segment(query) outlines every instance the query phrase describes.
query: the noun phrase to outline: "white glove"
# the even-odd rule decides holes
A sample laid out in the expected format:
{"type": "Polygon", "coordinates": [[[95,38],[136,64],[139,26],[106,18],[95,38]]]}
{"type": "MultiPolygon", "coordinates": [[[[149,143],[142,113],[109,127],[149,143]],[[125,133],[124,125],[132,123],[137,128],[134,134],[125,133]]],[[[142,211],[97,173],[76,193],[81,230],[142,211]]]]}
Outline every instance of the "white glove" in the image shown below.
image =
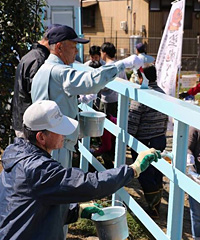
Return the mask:
{"type": "Polygon", "coordinates": [[[190,166],[195,164],[194,156],[193,155],[188,153],[187,156],[187,166],[190,166]]]}
{"type": "Polygon", "coordinates": [[[90,94],[86,95],[80,95],[79,99],[78,97],[78,102],[81,103],[86,103],[87,104],[92,101],[96,99],[97,99],[97,94],[90,94]]]}
{"type": "Polygon", "coordinates": [[[124,64],[126,69],[127,68],[131,68],[131,69],[133,68],[137,70],[138,69],[142,66],[143,66],[143,61],[136,55],[134,54],[130,56],[122,60],[121,60],[124,64]]]}

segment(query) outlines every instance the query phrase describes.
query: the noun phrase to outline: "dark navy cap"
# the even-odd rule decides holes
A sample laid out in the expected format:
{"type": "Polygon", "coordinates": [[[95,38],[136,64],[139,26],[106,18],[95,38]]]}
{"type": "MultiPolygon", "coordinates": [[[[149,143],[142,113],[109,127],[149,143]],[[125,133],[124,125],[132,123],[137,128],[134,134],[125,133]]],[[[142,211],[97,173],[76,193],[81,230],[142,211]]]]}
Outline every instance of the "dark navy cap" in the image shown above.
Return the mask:
{"type": "Polygon", "coordinates": [[[48,26],[46,31],[48,31],[49,32],[52,28],[62,26],[61,24],[52,24],[48,26]]]}
{"type": "Polygon", "coordinates": [[[74,30],[70,27],[68,26],[62,25],[60,26],[54,27],[48,32],[47,37],[49,41],[49,45],[66,40],[68,40],[80,43],[85,44],[89,42],[89,40],[83,38],[79,38],[74,30]]]}
{"type": "Polygon", "coordinates": [[[136,44],[136,49],[137,49],[139,53],[143,53],[146,52],[146,48],[145,44],[141,43],[137,43],[139,44],[136,44]]]}

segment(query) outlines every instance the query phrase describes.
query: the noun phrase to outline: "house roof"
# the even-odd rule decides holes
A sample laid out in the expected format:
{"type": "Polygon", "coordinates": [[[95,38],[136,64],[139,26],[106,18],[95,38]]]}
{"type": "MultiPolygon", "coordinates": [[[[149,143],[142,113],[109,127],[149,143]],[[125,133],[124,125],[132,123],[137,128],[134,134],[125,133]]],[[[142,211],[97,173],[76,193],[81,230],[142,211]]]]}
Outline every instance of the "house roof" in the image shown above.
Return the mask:
{"type": "Polygon", "coordinates": [[[98,3],[97,0],[88,0],[90,1],[85,0],[87,1],[82,1],[82,7],[88,7],[94,5],[98,3]]]}

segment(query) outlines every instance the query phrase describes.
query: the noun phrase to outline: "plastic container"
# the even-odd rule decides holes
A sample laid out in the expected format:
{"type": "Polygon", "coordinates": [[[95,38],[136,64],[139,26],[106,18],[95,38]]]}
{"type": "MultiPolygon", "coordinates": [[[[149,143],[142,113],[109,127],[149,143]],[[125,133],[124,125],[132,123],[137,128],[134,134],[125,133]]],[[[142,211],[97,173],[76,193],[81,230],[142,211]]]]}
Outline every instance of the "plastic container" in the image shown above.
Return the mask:
{"type": "Polygon", "coordinates": [[[99,112],[94,112],[84,111],[79,113],[80,134],[80,137],[84,137],[88,136],[93,137],[98,137],[103,135],[104,127],[104,123],[106,115],[105,113],[99,112]]]}
{"type": "Polygon", "coordinates": [[[99,240],[122,240],[126,239],[129,235],[127,222],[126,213],[126,208],[122,206],[110,206],[112,207],[108,207],[101,209],[105,212],[104,213],[103,217],[96,213],[92,215],[92,220],[95,224],[97,230],[97,234],[99,238],[99,240]]]}

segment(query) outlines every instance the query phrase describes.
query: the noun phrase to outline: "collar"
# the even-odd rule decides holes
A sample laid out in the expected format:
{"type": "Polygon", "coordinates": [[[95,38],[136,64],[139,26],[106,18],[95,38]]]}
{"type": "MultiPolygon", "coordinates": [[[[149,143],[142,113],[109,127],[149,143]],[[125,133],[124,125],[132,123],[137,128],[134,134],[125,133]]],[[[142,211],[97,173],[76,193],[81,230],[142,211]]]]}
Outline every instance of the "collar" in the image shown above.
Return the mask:
{"type": "Polygon", "coordinates": [[[58,57],[54,54],[50,53],[50,54],[47,60],[49,62],[55,62],[60,64],[64,64],[65,65],[63,61],[58,57]]]}
{"type": "Polygon", "coordinates": [[[37,49],[38,48],[42,49],[42,51],[46,54],[44,55],[49,55],[50,53],[49,49],[43,45],[39,43],[33,43],[32,45],[32,49],[37,49]]]}

